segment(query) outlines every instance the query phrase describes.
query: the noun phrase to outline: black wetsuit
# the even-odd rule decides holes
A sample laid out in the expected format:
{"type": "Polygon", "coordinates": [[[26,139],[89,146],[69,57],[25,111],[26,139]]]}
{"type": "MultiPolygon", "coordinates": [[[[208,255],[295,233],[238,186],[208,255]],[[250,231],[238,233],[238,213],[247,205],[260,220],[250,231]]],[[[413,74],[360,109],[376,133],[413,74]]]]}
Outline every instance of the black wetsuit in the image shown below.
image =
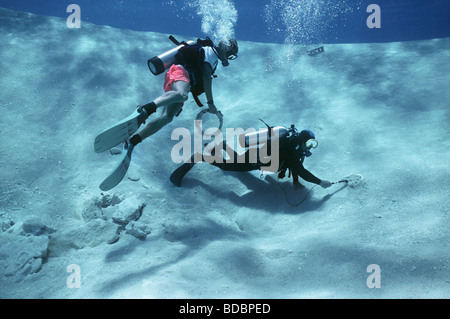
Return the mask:
{"type": "MultiPolygon", "coordinates": [[[[300,151],[297,151],[291,148],[287,139],[282,139],[279,146],[279,163],[278,170],[280,179],[284,177],[287,170],[289,169],[289,177],[291,174],[295,184],[298,183],[298,177],[300,177],[306,181],[316,184],[320,184],[321,180],[305,169],[302,163],[305,155],[300,151]]],[[[260,159],[254,161],[250,161],[250,148],[243,155],[239,156],[232,148],[228,147],[224,141],[224,149],[233,161],[229,161],[223,160],[223,163],[213,162],[209,164],[216,166],[225,171],[250,171],[260,169],[271,164],[269,163],[262,163],[260,159]],[[245,162],[239,164],[239,157],[242,162],[242,156],[245,156],[245,162]]],[[[213,151],[211,155],[215,155],[213,151]]]]}
{"type": "MultiPolygon", "coordinates": [[[[317,184],[321,184],[321,180],[305,169],[302,163],[306,154],[301,149],[301,147],[295,147],[295,145],[301,145],[309,138],[300,134],[295,139],[286,135],[280,138],[279,149],[279,162],[277,170],[279,178],[284,178],[287,170],[289,170],[289,175],[293,177],[294,184],[298,183],[298,176],[306,181],[317,184]]],[[[270,158],[266,157],[268,161],[262,161],[258,156],[265,153],[255,151],[249,148],[244,154],[240,155],[230,147],[224,140],[222,145],[223,149],[231,159],[221,158],[217,158],[221,160],[216,160],[215,153],[216,149],[214,147],[211,151],[212,160],[203,155],[203,161],[215,166],[226,171],[239,171],[243,172],[267,168],[266,170],[274,171],[270,164],[270,158]]],[[[180,187],[183,178],[196,163],[194,153],[189,161],[185,163],[175,170],[170,177],[171,182],[180,187]]],[[[271,147],[269,142],[267,146],[267,155],[270,156],[270,151],[271,147]]]]}

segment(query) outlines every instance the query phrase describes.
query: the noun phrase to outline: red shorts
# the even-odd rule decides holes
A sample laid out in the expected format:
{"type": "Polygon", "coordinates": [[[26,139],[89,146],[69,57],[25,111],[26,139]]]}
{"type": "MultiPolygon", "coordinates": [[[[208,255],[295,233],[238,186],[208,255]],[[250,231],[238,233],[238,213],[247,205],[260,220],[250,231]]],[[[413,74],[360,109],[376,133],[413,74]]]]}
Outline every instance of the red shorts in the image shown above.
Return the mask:
{"type": "Polygon", "coordinates": [[[180,65],[172,65],[165,75],[164,91],[167,92],[172,90],[172,84],[177,81],[184,81],[190,84],[189,74],[188,73],[185,68],[180,65]]]}

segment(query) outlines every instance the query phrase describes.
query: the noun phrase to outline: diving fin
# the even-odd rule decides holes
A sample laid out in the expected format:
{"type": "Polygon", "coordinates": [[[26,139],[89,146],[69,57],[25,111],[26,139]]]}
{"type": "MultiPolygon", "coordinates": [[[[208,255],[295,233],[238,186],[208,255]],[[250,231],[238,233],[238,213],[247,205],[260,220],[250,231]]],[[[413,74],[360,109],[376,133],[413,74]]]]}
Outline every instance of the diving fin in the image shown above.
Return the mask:
{"type": "Polygon", "coordinates": [[[120,161],[112,173],[100,184],[99,188],[103,191],[109,191],[120,183],[126,174],[129,167],[131,161],[131,157],[134,146],[127,141],[126,140],[124,144],[122,156],[120,161]]]}
{"type": "Polygon", "coordinates": [[[170,177],[170,181],[175,185],[177,186],[181,186],[182,180],[185,175],[194,167],[196,163],[194,159],[194,155],[192,155],[189,162],[184,163],[173,172],[170,177]]]}
{"type": "Polygon", "coordinates": [[[145,123],[145,121],[148,116],[148,114],[145,110],[138,108],[131,115],[119,122],[113,125],[98,135],[95,139],[94,146],[95,152],[100,153],[108,150],[118,145],[126,140],[131,136],[137,131],[141,124],[145,123]]]}

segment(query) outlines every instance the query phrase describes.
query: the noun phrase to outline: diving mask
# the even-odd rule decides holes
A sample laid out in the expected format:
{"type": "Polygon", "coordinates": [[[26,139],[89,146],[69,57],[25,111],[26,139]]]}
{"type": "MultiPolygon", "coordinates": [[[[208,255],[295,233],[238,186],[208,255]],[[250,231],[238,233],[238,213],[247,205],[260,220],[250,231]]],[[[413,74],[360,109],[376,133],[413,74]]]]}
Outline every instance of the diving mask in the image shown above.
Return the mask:
{"type": "Polygon", "coordinates": [[[238,56],[238,55],[232,52],[227,52],[227,59],[230,60],[235,60],[238,56]]]}
{"type": "Polygon", "coordinates": [[[310,150],[312,148],[314,149],[318,147],[318,141],[315,139],[308,139],[310,140],[306,141],[305,145],[306,149],[310,150]]]}
{"type": "Polygon", "coordinates": [[[239,47],[237,41],[234,39],[230,39],[230,40],[226,42],[222,41],[219,45],[220,48],[222,48],[222,52],[224,52],[224,53],[221,59],[223,66],[228,66],[229,64],[228,60],[235,60],[238,56],[239,47]]]}
{"type": "Polygon", "coordinates": [[[229,62],[227,61],[231,60],[234,60],[238,57],[237,54],[236,54],[232,52],[227,52],[226,55],[227,56],[226,59],[222,60],[222,64],[224,67],[229,66],[229,62]]]}
{"type": "Polygon", "coordinates": [[[306,157],[310,157],[312,154],[310,150],[313,149],[317,148],[318,144],[318,141],[315,139],[310,139],[305,142],[303,154],[306,157]]]}

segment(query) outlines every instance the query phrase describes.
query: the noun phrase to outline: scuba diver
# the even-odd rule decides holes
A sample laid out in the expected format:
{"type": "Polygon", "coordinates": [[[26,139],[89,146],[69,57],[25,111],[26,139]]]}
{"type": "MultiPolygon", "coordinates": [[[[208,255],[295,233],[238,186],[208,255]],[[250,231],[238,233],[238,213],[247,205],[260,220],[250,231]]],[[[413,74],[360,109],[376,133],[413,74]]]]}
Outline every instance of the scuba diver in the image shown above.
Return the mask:
{"type": "Polygon", "coordinates": [[[141,115],[139,121],[145,122],[149,115],[156,112],[157,108],[164,106],[161,116],[153,120],[138,134],[133,135],[130,139],[130,144],[134,146],[155,133],[173,120],[174,116],[178,116],[182,110],[184,103],[188,98],[189,91],[191,92],[195,100],[200,107],[203,106],[197,97],[204,92],[206,96],[209,112],[215,114],[218,112],[213,100],[212,83],[218,64],[219,59],[226,68],[229,64],[228,60],[236,60],[239,48],[236,39],[220,42],[216,47],[208,37],[206,40],[197,39],[197,43],[189,42],[178,42],[171,35],[170,39],[175,43],[180,45],[173,51],[153,58],[148,61],[149,69],[156,75],[162,73],[166,68],[167,60],[173,60],[173,53],[175,53],[175,61],[170,67],[165,76],[164,89],[165,93],[146,105],[139,106],[138,110],[141,115]]]}
{"type": "MultiPolygon", "coordinates": [[[[208,163],[217,167],[225,171],[250,171],[264,168],[268,165],[258,156],[256,160],[251,160],[252,147],[258,147],[263,143],[267,143],[268,153],[271,153],[273,132],[274,129],[278,129],[278,146],[279,158],[277,172],[280,179],[285,178],[288,169],[290,177],[292,175],[294,186],[300,186],[298,178],[299,177],[308,182],[319,185],[323,188],[329,188],[333,183],[323,179],[318,178],[306,169],[303,165],[304,159],[312,155],[311,150],[317,147],[318,143],[313,132],[307,129],[298,132],[293,124],[289,129],[280,126],[273,128],[268,126],[267,130],[257,132],[261,138],[257,139],[251,137],[256,133],[251,133],[244,136],[247,149],[243,155],[239,155],[224,140],[223,149],[231,160],[226,160],[224,156],[223,161],[207,161],[208,163]],[[244,155],[245,161],[238,161],[244,155]]],[[[193,160],[195,155],[192,155],[191,161],[185,163],[175,170],[170,178],[171,182],[178,186],[181,186],[182,179],[196,163],[193,160]]],[[[212,149],[211,155],[215,156],[215,149],[212,149]]]]}
{"type": "Polygon", "coordinates": [[[239,49],[237,41],[233,38],[226,41],[220,41],[216,47],[211,39],[184,42],[179,42],[171,35],[169,39],[178,46],[160,55],[149,59],[147,63],[150,70],[154,75],[158,75],[169,69],[165,75],[164,89],[165,93],[148,104],[138,106],[131,115],[108,128],[96,136],[94,143],[94,152],[101,153],[123,143],[123,150],[122,157],[115,169],[100,185],[100,190],[107,191],[118,185],[125,175],[130,164],[132,152],[134,147],[172,121],[174,117],[179,115],[190,91],[199,107],[203,106],[198,98],[199,95],[205,93],[209,112],[215,114],[221,119],[222,115],[217,109],[214,103],[212,91],[212,79],[216,77],[215,73],[219,59],[224,67],[229,66],[229,60],[236,60],[239,49]],[[164,107],[161,116],[151,121],[139,133],[135,134],[141,125],[160,107],[164,107]]]}
{"type": "Polygon", "coordinates": [[[197,97],[205,92],[209,113],[219,114],[213,100],[212,87],[212,79],[216,77],[215,73],[219,59],[224,67],[229,66],[229,60],[236,60],[239,49],[237,41],[233,38],[226,41],[220,41],[217,47],[210,39],[185,42],[179,42],[172,36],[168,37],[179,46],[167,52],[148,60],[147,64],[151,72],[156,76],[168,69],[163,86],[165,93],[148,104],[138,106],[136,110],[128,117],[105,130],[96,136],[94,144],[95,152],[100,153],[110,149],[129,139],[129,144],[134,146],[155,133],[172,121],[174,116],[178,116],[182,110],[183,105],[187,98],[190,91],[199,106],[203,106],[197,97]],[[146,120],[152,114],[160,107],[164,107],[160,117],[151,121],[139,134],[133,135],[146,120]]]}

